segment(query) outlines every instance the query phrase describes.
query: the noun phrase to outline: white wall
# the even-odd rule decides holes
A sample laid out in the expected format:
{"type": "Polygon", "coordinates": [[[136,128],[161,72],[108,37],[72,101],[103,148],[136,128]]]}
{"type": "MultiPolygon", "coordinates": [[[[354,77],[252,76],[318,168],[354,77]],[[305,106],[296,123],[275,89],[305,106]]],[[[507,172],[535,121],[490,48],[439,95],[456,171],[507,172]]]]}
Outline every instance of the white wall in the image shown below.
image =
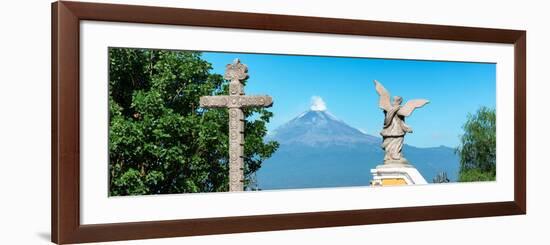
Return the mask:
{"type": "MultiPolygon", "coordinates": [[[[158,1],[134,0],[130,1],[107,1],[115,2],[225,10],[334,17],[424,23],[519,29],[527,29],[528,99],[528,172],[528,215],[519,216],[424,222],[271,232],[135,241],[117,244],[245,244],[373,244],[390,240],[392,244],[422,244],[442,242],[446,244],[498,244],[525,243],[526,239],[545,244],[550,204],[547,175],[550,170],[550,161],[546,158],[544,137],[549,137],[544,120],[550,118],[546,109],[550,77],[547,71],[550,66],[548,61],[550,40],[550,30],[542,23],[550,21],[547,7],[543,5],[545,1],[515,1],[509,4],[502,0],[490,1],[437,1],[352,1],[348,0],[328,1],[265,0],[261,1],[229,0],[203,1],[199,0],[181,1],[158,1]]],[[[0,76],[0,240],[0,244],[47,244],[49,240],[50,218],[50,2],[41,0],[27,1],[7,1],[3,3],[0,18],[1,31],[0,76]]]]}

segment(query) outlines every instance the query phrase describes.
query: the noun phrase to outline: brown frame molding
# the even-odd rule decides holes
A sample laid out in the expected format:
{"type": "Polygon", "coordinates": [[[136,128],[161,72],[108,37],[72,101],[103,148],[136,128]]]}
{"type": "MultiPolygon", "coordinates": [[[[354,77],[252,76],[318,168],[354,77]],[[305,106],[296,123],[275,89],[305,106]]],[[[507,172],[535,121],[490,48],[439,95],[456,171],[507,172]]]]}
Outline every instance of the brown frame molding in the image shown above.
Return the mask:
{"type": "Polygon", "coordinates": [[[75,2],[61,1],[52,4],[52,111],[51,208],[51,233],[52,241],[59,244],[184,236],[310,228],[402,222],[526,214],[526,31],[450,26],[341,19],[218,11],[75,2]],[[505,202],[376,209],[232,217],[89,225],[81,225],[79,202],[80,165],[79,110],[80,106],[79,89],[79,24],[81,20],[87,20],[232,28],[354,35],[500,43],[514,44],[515,56],[515,106],[514,201],[505,202]]]}

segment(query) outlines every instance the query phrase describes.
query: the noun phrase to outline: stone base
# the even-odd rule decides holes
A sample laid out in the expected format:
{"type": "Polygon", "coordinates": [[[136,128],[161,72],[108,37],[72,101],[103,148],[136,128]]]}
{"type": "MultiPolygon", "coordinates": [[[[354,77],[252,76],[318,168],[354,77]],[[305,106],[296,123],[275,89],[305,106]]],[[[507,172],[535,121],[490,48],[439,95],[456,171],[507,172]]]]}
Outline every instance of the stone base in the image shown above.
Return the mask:
{"type": "Polygon", "coordinates": [[[375,169],[371,169],[371,173],[373,174],[373,179],[371,182],[371,186],[385,186],[408,185],[423,184],[427,184],[426,180],[422,176],[415,167],[409,164],[398,163],[394,164],[386,164],[388,163],[377,166],[375,169]]]}

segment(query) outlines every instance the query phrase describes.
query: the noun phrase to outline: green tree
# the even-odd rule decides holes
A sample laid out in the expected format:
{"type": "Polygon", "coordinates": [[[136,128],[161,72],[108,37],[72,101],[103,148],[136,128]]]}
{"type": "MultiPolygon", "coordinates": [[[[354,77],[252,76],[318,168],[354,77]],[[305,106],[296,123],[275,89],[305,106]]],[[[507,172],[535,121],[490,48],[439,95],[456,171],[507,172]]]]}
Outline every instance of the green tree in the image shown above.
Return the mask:
{"type": "MultiPolygon", "coordinates": [[[[200,52],[154,50],[119,48],[110,48],[109,53],[109,192],[111,196],[154,194],[228,191],[228,114],[226,109],[203,109],[199,107],[199,96],[228,94],[228,82],[220,75],[211,73],[212,65],[202,59],[200,52]]],[[[245,116],[255,118],[246,122],[245,129],[245,187],[249,183],[252,175],[260,168],[263,161],[271,156],[279,146],[277,142],[262,140],[267,133],[266,126],[272,116],[271,112],[263,108],[245,109],[245,116]]]]}
{"type": "Polygon", "coordinates": [[[461,139],[461,144],[457,150],[460,157],[460,164],[459,181],[463,182],[474,181],[486,181],[495,180],[496,172],[496,116],[495,109],[485,107],[481,107],[475,115],[469,114],[467,122],[463,125],[464,133],[461,139]]]}

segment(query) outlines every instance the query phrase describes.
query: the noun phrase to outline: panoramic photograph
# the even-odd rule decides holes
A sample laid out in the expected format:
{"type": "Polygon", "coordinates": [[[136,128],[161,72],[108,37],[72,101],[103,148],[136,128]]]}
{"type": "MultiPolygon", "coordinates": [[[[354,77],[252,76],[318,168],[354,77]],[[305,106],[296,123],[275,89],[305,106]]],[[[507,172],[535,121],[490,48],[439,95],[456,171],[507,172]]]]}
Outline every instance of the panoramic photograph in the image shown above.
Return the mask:
{"type": "Polygon", "coordinates": [[[240,191],[263,191],[313,188],[358,187],[382,188],[392,186],[489,181],[496,181],[496,63],[487,63],[320,56],[147,49],[110,47],[109,51],[109,196],[119,196],[240,191]]]}

